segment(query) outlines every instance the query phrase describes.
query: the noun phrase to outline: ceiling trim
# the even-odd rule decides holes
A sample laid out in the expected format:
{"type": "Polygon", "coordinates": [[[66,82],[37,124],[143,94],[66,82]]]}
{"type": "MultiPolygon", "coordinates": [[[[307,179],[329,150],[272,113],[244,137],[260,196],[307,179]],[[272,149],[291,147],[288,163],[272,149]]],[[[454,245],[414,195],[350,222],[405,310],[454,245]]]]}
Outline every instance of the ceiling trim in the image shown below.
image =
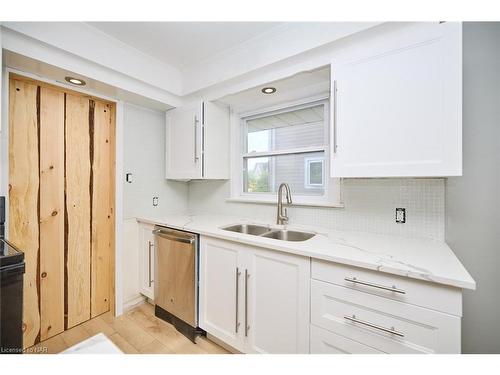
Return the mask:
{"type": "Polygon", "coordinates": [[[83,22],[50,23],[50,27],[44,22],[3,22],[4,38],[3,47],[19,54],[92,78],[128,91],[137,93],[172,106],[178,106],[185,102],[202,97],[211,100],[264,83],[330,64],[333,50],[349,41],[362,39],[377,32],[373,30],[389,26],[380,22],[299,22],[280,25],[184,70],[179,70],[156,59],[83,22]]]}
{"type": "MultiPolygon", "coordinates": [[[[122,73],[67,52],[29,37],[25,35],[4,27],[2,23],[2,48],[15,53],[40,62],[50,66],[56,67],[79,75],[87,81],[92,80],[98,81],[116,88],[148,98],[154,101],[167,104],[174,107],[182,105],[182,99],[178,96],[154,86],[148,84],[122,73]]],[[[22,62],[22,66],[15,66],[14,68],[37,74],[41,74],[35,69],[41,69],[41,64],[35,64],[35,67],[30,67],[30,62],[27,60],[22,62]]],[[[55,77],[47,77],[49,78],[56,79],[55,77]]]]}
{"type": "Polygon", "coordinates": [[[130,46],[83,22],[51,22],[49,28],[47,22],[3,22],[2,26],[28,36],[32,38],[108,68],[122,73],[153,86],[177,95],[182,94],[182,74],[177,68],[166,64],[130,46]]]}
{"type": "Polygon", "coordinates": [[[202,61],[198,65],[182,70],[183,80],[183,95],[188,95],[228,80],[289,58],[353,34],[381,24],[380,22],[300,22],[298,23],[288,23],[278,26],[239,45],[216,55],[210,59],[202,61]]]}

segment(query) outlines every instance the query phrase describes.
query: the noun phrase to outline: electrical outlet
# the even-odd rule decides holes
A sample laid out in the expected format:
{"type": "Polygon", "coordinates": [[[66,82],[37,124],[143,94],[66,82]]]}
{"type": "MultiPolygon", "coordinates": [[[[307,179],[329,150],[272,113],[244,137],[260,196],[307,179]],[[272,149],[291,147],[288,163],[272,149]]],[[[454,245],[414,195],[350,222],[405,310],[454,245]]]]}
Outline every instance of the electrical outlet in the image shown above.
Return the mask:
{"type": "Polygon", "coordinates": [[[406,212],[405,208],[396,208],[396,215],[395,220],[396,218],[396,223],[405,223],[406,221],[406,212]]]}
{"type": "Polygon", "coordinates": [[[153,196],[153,205],[154,207],[158,206],[158,203],[159,199],[156,195],[154,198],[153,196]]]}

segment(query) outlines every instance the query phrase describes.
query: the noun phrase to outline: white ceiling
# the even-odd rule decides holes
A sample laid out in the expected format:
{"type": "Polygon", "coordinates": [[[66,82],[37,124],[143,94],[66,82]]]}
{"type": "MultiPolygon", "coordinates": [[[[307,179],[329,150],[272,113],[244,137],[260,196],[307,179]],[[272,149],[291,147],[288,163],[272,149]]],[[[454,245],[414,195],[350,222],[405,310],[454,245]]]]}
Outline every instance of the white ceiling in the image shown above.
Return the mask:
{"type": "Polygon", "coordinates": [[[238,113],[252,112],[264,108],[269,108],[280,104],[323,95],[328,95],[330,87],[330,67],[326,66],[310,71],[305,71],[284,79],[267,83],[220,98],[220,101],[229,105],[238,113]],[[276,88],[275,94],[263,94],[261,91],[264,86],[271,86],[276,88]]]}
{"type": "Polygon", "coordinates": [[[88,22],[89,25],[130,46],[165,63],[173,66],[179,69],[183,69],[209,59],[219,54],[267,32],[283,24],[276,22],[88,22]]]}

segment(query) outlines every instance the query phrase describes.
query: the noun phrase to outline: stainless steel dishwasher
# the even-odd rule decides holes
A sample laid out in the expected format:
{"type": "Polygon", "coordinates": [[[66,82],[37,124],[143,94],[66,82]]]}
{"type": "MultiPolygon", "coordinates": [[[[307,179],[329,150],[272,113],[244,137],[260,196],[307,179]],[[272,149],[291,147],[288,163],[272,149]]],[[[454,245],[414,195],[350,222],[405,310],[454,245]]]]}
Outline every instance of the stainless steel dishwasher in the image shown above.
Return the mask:
{"type": "Polygon", "coordinates": [[[155,236],[155,286],[154,290],[155,312],[156,316],[174,325],[178,331],[194,342],[197,334],[204,334],[204,331],[198,328],[198,235],[165,227],[156,226],[153,232],[155,236]]]}

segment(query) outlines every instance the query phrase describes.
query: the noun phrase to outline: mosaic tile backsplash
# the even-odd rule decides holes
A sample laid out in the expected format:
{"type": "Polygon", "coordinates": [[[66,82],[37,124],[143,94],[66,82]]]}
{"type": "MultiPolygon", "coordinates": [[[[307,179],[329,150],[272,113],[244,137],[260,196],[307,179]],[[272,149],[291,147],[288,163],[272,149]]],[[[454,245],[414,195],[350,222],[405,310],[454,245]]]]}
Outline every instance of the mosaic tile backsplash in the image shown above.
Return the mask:
{"type": "MultiPolygon", "coordinates": [[[[395,235],[411,238],[426,238],[444,241],[445,219],[445,180],[437,178],[431,179],[417,179],[406,178],[402,179],[346,179],[342,181],[342,192],[344,208],[306,207],[295,206],[288,209],[291,224],[300,224],[315,225],[332,229],[355,231],[362,231],[380,234],[395,235]],[[395,223],[395,207],[406,207],[406,223],[395,223]]],[[[230,196],[230,181],[189,181],[188,208],[192,212],[215,213],[233,215],[237,213],[253,219],[273,223],[276,213],[276,207],[272,205],[227,202],[226,198],[230,196]]]]}

